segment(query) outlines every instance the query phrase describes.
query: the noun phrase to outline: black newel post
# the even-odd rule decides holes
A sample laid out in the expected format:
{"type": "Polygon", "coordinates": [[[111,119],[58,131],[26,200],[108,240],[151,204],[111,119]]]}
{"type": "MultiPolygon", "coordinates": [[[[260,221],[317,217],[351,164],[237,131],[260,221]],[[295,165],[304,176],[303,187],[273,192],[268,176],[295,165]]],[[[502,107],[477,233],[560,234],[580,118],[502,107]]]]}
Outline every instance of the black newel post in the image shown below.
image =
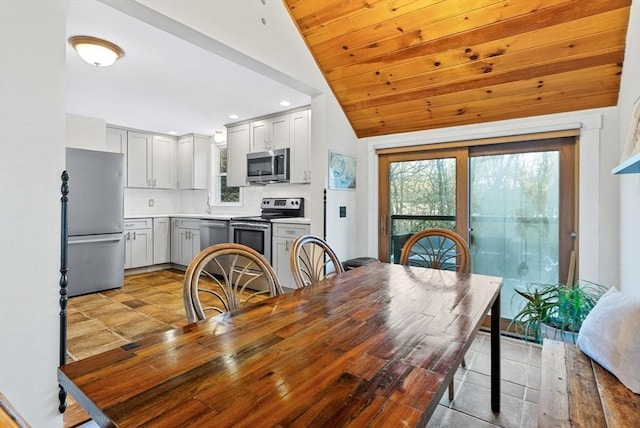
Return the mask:
{"type": "MultiPolygon", "coordinates": [[[[67,207],[69,188],[68,184],[69,178],[68,172],[64,170],[61,177],[62,182],[61,187],[61,238],[60,279],[59,283],[60,289],[59,293],[60,297],[59,301],[60,307],[60,349],[59,362],[60,366],[65,365],[66,361],[67,323],[67,286],[68,282],[67,273],[67,239],[68,235],[67,222],[67,207]]],[[[59,405],[58,409],[60,413],[64,413],[67,407],[66,401],[67,391],[59,384],[59,405]]]]}
{"type": "Polygon", "coordinates": [[[326,242],[327,236],[327,218],[326,220],[327,214],[327,190],[326,187],[323,191],[323,238],[326,242]]]}
{"type": "MultiPolygon", "coordinates": [[[[323,189],[323,240],[327,240],[327,188],[323,189]]],[[[326,275],[326,263],[325,263],[323,269],[323,275],[326,275]]],[[[325,258],[324,262],[326,262],[326,253],[324,257],[325,258]]]]}

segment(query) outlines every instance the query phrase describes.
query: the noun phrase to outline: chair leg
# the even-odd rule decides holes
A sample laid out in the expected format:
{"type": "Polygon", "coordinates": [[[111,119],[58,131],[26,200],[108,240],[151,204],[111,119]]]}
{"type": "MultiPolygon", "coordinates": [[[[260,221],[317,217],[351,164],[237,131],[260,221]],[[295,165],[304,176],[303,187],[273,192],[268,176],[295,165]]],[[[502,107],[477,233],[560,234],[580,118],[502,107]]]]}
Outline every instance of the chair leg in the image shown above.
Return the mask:
{"type": "Polygon", "coordinates": [[[453,401],[454,397],[454,381],[453,378],[449,385],[448,391],[448,395],[449,401],[453,401]]]}

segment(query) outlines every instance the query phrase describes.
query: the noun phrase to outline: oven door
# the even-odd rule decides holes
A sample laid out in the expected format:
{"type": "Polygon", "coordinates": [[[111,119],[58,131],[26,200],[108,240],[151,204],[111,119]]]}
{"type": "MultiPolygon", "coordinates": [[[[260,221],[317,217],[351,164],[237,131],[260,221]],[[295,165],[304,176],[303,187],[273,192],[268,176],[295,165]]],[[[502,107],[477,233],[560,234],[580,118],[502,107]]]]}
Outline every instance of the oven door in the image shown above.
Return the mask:
{"type": "Polygon", "coordinates": [[[265,222],[237,221],[230,221],[230,226],[231,242],[241,244],[252,248],[264,256],[267,261],[271,264],[271,223],[265,222]]]}

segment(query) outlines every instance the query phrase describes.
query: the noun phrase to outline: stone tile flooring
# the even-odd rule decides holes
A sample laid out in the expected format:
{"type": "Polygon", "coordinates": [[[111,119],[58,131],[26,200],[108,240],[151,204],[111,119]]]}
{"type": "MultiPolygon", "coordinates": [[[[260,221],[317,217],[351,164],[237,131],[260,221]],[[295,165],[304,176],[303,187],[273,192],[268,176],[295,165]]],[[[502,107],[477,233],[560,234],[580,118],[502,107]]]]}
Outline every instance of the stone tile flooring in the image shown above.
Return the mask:
{"type": "MultiPolygon", "coordinates": [[[[184,325],[186,321],[182,298],[182,282],[183,272],[176,270],[166,270],[157,272],[126,276],[124,288],[68,299],[68,356],[70,361],[84,358],[120,346],[138,338],[184,325]]],[[[501,339],[502,355],[501,412],[497,416],[490,411],[490,345],[489,334],[480,332],[465,356],[467,367],[458,369],[455,376],[455,399],[450,402],[445,393],[429,423],[428,427],[536,427],[540,376],[541,346],[505,337],[501,339]]],[[[89,417],[69,398],[69,408],[64,416],[64,427],[81,426],[85,428],[96,426],[93,422],[85,423],[89,417]]]]}

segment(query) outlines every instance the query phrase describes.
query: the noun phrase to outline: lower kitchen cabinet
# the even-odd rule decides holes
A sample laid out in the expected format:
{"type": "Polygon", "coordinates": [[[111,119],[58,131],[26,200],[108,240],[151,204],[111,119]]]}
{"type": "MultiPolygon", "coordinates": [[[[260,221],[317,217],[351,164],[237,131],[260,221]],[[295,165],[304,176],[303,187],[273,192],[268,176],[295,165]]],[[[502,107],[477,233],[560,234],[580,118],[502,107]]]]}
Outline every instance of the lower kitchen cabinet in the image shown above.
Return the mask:
{"type": "Polygon", "coordinates": [[[125,230],[124,234],[125,240],[125,269],[136,268],[153,264],[153,231],[151,218],[146,218],[142,219],[125,219],[125,230]]]}
{"type": "Polygon", "coordinates": [[[298,236],[310,233],[310,226],[305,224],[283,223],[274,223],[272,237],[272,264],[282,286],[291,289],[296,288],[296,284],[291,272],[290,261],[290,253],[291,245],[298,236]]]}
{"type": "Polygon", "coordinates": [[[180,265],[187,266],[193,258],[200,250],[200,219],[173,218],[172,223],[171,261],[171,262],[180,265]]]}
{"type": "Polygon", "coordinates": [[[171,234],[170,219],[166,217],[164,218],[153,218],[153,264],[161,264],[170,262],[171,254],[170,238],[171,234]]]}

